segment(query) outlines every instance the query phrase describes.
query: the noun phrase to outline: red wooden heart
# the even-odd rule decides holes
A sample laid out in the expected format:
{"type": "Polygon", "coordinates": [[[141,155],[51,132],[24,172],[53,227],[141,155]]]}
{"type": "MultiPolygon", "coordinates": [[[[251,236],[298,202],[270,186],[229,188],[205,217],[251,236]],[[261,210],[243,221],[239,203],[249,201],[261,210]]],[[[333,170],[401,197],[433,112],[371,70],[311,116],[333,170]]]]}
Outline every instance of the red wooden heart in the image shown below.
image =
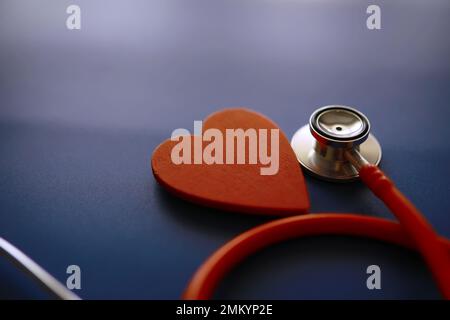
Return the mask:
{"type": "MultiPolygon", "coordinates": [[[[279,171],[273,175],[260,175],[260,168],[266,166],[259,164],[190,164],[174,164],[171,159],[171,150],[179,142],[167,140],[158,146],[153,153],[151,164],[154,176],[161,185],[174,194],[189,201],[216,208],[232,211],[260,214],[287,215],[306,213],[309,207],[309,198],[301,169],[294,153],[284,133],[280,129],[279,142],[279,171]]],[[[204,121],[203,128],[204,132],[209,128],[216,128],[224,133],[226,129],[269,129],[278,129],[277,125],[267,118],[260,114],[244,108],[223,109],[211,115],[204,121]]],[[[203,142],[203,147],[210,142],[203,142]]],[[[199,138],[191,136],[192,140],[199,138]]],[[[267,150],[271,150],[269,145],[267,150]]]]}

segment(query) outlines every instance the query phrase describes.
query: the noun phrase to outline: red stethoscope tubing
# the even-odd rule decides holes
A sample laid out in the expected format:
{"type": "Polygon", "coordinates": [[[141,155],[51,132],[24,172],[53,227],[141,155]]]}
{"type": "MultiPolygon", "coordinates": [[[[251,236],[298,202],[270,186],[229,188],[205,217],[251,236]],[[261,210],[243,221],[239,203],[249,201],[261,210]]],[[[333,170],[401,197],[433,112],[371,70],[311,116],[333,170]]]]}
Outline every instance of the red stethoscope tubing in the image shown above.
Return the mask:
{"type": "Polygon", "coordinates": [[[267,223],[244,232],[221,247],[204,262],[194,275],[183,294],[182,299],[211,299],[215,289],[228,272],[248,256],[270,245],[287,240],[300,237],[323,235],[339,235],[367,237],[414,249],[420,252],[430,269],[444,297],[450,300],[450,241],[436,234],[430,225],[420,213],[393,184],[377,166],[367,165],[360,169],[361,180],[389,207],[400,223],[384,219],[352,214],[333,213],[325,214],[311,214],[280,219],[267,223]]]}
{"type": "Polygon", "coordinates": [[[413,241],[415,246],[422,256],[431,270],[435,280],[444,298],[450,299],[450,256],[444,246],[442,246],[439,240],[439,236],[428,222],[415,206],[398,190],[392,182],[377,166],[371,165],[366,165],[361,168],[359,172],[361,179],[372,191],[377,197],[381,199],[390,210],[397,218],[405,232],[413,241]]]}

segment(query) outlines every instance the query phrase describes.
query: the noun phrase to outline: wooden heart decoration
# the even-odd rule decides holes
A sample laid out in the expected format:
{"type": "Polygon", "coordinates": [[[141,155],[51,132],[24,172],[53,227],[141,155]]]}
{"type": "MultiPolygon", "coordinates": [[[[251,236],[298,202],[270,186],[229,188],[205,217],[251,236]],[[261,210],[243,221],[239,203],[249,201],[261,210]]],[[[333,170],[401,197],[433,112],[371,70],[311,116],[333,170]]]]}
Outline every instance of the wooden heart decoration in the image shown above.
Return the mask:
{"type": "MultiPolygon", "coordinates": [[[[247,139],[245,150],[246,162],[242,164],[238,164],[236,159],[238,151],[234,153],[234,161],[232,165],[223,160],[224,164],[208,164],[204,162],[200,164],[188,163],[175,164],[171,157],[173,149],[180,141],[167,140],[158,146],[153,153],[151,164],[155,179],[165,188],[172,193],[182,198],[199,204],[230,211],[260,214],[283,215],[290,215],[306,213],[309,208],[309,199],[302,171],[294,153],[284,133],[279,130],[278,171],[271,175],[261,175],[261,168],[267,167],[267,162],[258,161],[255,165],[249,163],[249,147],[250,143],[247,139]]],[[[232,108],[219,111],[207,117],[203,123],[203,133],[212,128],[218,129],[226,137],[226,129],[254,129],[258,132],[264,128],[269,133],[272,129],[280,129],[273,122],[264,116],[248,109],[240,108],[232,108]]],[[[195,157],[194,145],[197,141],[203,150],[214,140],[203,141],[201,135],[185,137],[192,140],[190,156],[195,157]]],[[[271,136],[267,134],[267,155],[272,154],[271,136]]],[[[224,140],[223,145],[223,154],[225,160],[226,144],[224,140]]]]}

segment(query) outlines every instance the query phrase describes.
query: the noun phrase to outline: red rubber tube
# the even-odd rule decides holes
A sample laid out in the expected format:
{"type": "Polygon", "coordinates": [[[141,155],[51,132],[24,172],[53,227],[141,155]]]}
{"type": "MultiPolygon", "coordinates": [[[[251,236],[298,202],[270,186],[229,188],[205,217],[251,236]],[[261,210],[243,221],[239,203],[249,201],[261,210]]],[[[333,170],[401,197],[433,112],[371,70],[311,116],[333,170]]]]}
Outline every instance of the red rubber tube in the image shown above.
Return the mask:
{"type": "MultiPolygon", "coordinates": [[[[183,294],[182,298],[188,300],[211,299],[215,289],[226,274],[248,256],[270,245],[291,239],[308,236],[329,235],[361,236],[400,245],[412,249],[416,248],[414,242],[399,223],[385,219],[371,217],[355,214],[311,214],[280,219],[267,223],[244,232],[230,241],[220,248],[203,263],[194,275],[183,294]]],[[[446,255],[450,257],[450,241],[444,238],[439,238],[439,242],[445,249],[446,255]]]]}
{"type": "Polygon", "coordinates": [[[401,224],[384,219],[348,214],[318,214],[285,218],[264,224],[241,234],[216,251],[197,271],[188,285],[182,297],[184,299],[210,299],[219,282],[229,270],[251,254],[272,244],[297,237],[329,234],[367,237],[400,245],[419,251],[430,269],[437,284],[445,299],[450,299],[450,241],[439,236],[416,208],[395,186],[392,182],[376,165],[364,165],[359,172],[361,179],[387,206],[398,219],[401,224]]]}
{"type": "Polygon", "coordinates": [[[366,165],[361,168],[359,172],[361,179],[372,191],[377,197],[381,199],[396,217],[407,234],[414,242],[416,247],[428,265],[443,295],[446,299],[450,299],[450,256],[447,254],[446,249],[440,242],[439,236],[428,222],[414,205],[398,190],[390,179],[375,165],[366,165]]]}

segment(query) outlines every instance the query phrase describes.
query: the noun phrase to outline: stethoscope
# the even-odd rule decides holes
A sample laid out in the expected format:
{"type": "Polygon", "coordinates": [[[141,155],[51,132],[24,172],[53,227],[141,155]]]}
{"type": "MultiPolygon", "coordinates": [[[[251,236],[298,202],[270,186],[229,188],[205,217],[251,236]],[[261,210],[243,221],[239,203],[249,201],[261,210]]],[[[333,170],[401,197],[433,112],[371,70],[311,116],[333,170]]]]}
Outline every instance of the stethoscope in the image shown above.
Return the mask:
{"type": "Polygon", "coordinates": [[[378,141],[370,132],[370,123],[367,117],[363,114],[355,109],[345,106],[339,106],[335,105],[321,108],[315,111],[310,117],[309,124],[302,127],[294,134],[291,141],[291,145],[300,163],[307,171],[320,178],[332,181],[348,181],[357,179],[359,176],[359,168],[368,163],[374,165],[378,165],[381,160],[382,154],[381,147],[378,141]]]}
{"type": "Polygon", "coordinates": [[[71,291],[54,277],[22,251],[6,240],[0,237],[0,255],[3,255],[10,259],[19,269],[26,273],[56,298],[64,300],[81,300],[75,293],[71,291]]]}
{"type": "Polygon", "coordinates": [[[370,122],[365,115],[353,108],[339,105],[333,105],[318,109],[311,116],[308,124],[299,129],[293,136],[291,145],[302,167],[308,172],[320,178],[331,181],[348,181],[360,178],[386,205],[396,217],[399,223],[385,219],[370,217],[354,214],[328,213],[318,214],[310,214],[279,219],[254,228],[239,235],[214,252],[198,269],[189,283],[183,295],[183,299],[208,299],[213,297],[214,290],[230,270],[251,254],[273,244],[294,238],[306,236],[330,234],[368,237],[415,249],[420,252],[431,271],[444,297],[450,300],[450,241],[438,235],[427,221],[408,199],[398,190],[392,182],[377,166],[381,159],[382,153],[380,144],[370,132],[370,122]]]}
{"type": "MultiPolygon", "coordinates": [[[[450,300],[450,241],[438,235],[417,209],[394,185],[378,167],[382,154],[380,144],[370,132],[370,122],[364,114],[350,107],[333,105],[321,108],[312,114],[309,124],[299,129],[292,138],[291,145],[302,167],[308,172],[318,177],[331,181],[348,181],[360,178],[387,206],[397,218],[399,223],[390,220],[353,214],[332,213],[310,214],[279,219],[254,228],[241,234],[227,243],[210,256],[199,268],[189,283],[183,295],[183,299],[208,299],[212,297],[215,289],[230,270],[251,254],[275,243],[298,237],[329,234],[339,235],[362,236],[388,242],[418,250],[426,261],[444,297],[450,300]]],[[[73,293],[25,254],[4,239],[0,238],[0,253],[5,254],[57,297],[63,299],[80,299],[73,293]]]]}

